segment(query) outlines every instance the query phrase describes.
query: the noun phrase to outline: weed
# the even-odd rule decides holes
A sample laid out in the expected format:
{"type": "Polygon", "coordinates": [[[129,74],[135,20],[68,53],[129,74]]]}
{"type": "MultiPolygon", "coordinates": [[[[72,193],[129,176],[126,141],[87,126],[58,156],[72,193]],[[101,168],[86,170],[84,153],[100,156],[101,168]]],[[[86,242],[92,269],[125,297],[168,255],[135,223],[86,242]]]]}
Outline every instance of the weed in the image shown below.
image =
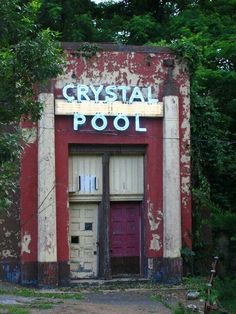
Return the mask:
{"type": "Polygon", "coordinates": [[[152,295],[151,298],[151,300],[156,301],[160,303],[166,307],[166,308],[171,309],[172,309],[172,307],[165,299],[162,295],[152,295]]]}
{"type": "Polygon", "coordinates": [[[174,308],[172,313],[175,314],[188,314],[192,313],[192,311],[188,309],[185,308],[183,304],[180,303],[179,302],[177,306],[175,309],[174,308]]]}
{"type": "Polygon", "coordinates": [[[198,291],[200,295],[199,295],[201,299],[205,300],[207,299],[206,288],[207,278],[198,276],[193,277],[191,276],[187,277],[184,277],[183,280],[183,284],[184,284],[186,289],[189,290],[193,290],[198,291]]]}
{"type": "Polygon", "coordinates": [[[215,284],[214,288],[217,292],[218,296],[218,300],[223,307],[227,309],[230,313],[236,313],[236,278],[232,279],[230,278],[226,278],[223,280],[222,280],[218,278],[215,280],[215,284]]]}

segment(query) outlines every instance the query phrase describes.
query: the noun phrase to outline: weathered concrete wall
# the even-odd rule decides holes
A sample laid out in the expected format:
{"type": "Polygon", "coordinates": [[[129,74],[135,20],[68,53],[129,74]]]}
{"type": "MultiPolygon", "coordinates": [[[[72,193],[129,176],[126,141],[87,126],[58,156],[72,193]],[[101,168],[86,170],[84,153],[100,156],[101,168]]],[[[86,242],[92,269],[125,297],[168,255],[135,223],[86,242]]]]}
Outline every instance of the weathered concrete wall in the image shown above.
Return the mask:
{"type": "Polygon", "coordinates": [[[44,103],[44,110],[38,125],[38,258],[39,265],[38,270],[38,283],[44,285],[56,285],[58,281],[57,278],[57,239],[56,228],[57,230],[56,221],[56,197],[55,166],[55,143],[54,120],[54,95],[51,93],[40,93],[39,98],[40,102],[44,103]]]}
{"type": "Polygon", "coordinates": [[[165,115],[163,125],[163,202],[164,224],[164,258],[173,258],[180,257],[181,243],[181,219],[180,186],[180,167],[179,136],[179,105],[178,96],[164,96],[165,115]]]}

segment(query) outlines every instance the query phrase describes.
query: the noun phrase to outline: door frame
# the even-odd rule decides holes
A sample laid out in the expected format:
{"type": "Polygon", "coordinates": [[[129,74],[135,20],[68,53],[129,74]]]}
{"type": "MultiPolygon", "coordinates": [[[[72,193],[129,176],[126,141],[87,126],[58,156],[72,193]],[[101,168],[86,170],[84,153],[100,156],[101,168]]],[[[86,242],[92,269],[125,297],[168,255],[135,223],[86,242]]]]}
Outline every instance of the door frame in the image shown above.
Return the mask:
{"type": "MultiPolygon", "coordinates": [[[[69,144],[69,155],[74,155],[78,154],[82,155],[95,154],[102,154],[102,172],[103,188],[102,199],[98,206],[98,245],[99,249],[98,270],[98,278],[111,279],[112,277],[111,273],[110,260],[110,238],[109,240],[110,232],[110,205],[109,182],[109,160],[111,155],[129,155],[139,154],[144,156],[144,186],[145,188],[145,164],[147,145],[112,145],[96,144],[92,145],[84,144],[69,144]]],[[[145,197],[146,192],[144,188],[144,192],[143,201],[140,201],[140,248],[140,276],[143,276],[144,270],[144,203],[146,196],[145,197]]]]}

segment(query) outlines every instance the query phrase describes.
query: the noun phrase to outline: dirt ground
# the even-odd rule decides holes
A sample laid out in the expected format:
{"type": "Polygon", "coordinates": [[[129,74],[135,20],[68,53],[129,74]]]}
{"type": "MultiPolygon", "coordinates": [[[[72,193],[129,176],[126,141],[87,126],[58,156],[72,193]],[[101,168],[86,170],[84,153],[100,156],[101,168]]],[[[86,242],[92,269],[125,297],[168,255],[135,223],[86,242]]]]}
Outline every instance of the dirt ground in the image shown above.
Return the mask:
{"type": "MultiPolygon", "coordinates": [[[[126,291],[122,292],[118,291],[119,292],[112,292],[88,293],[84,294],[84,299],[80,301],[68,300],[63,300],[63,304],[58,304],[52,309],[47,311],[47,313],[54,314],[58,314],[59,311],[64,314],[72,314],[76,313],[91,314],[131,314],[152,313],[169,314],[171,313],[170,309],[166,308],[163,304],[155,301],[152,301],[149,296],[149,292],[134,292],[126,291]]],[[[35,310],[30,313],[35,314],[42,314],[41,310],[35,310]]]]}
{"type": "MultiPolygon", "coordinates": [[[[66,290],[66,292],[59,290],[53,290],[54,295],[52,299],[46,296],[48,291],[40,290],[41,296],[34,296],[24,297],[19,295],[10,294],[6,294],[1,287],[0,283],[0,306],[0,314],[4,313],[15,313],[13,312],[8,312],[9,305],[22,307],[28,309],[28,313],[35,314],[76,314],[80,313],[85,314],[144,314],[148,313],[169,314],[173,313],[173,310],[180,301],[183,305],[193,304],[198,307],[198,313],[203,313],[203,309],[204,303],[199,300],[189,301],[191,300],[186,300],[186,290],[182,287],[167,287],[159,286],[156,288],[148,288],[106,290],[100,288],[96,290],[90,289],[83,290],[79,292],[82,296],[81,300],[63,298],[63,294],[75,293],[75,291],[66,290]],[[60,298],[56,297],[60,294],[60,298]]],[[[9,290],[9,283],[8,285],[8,292],[9,290]]]]}

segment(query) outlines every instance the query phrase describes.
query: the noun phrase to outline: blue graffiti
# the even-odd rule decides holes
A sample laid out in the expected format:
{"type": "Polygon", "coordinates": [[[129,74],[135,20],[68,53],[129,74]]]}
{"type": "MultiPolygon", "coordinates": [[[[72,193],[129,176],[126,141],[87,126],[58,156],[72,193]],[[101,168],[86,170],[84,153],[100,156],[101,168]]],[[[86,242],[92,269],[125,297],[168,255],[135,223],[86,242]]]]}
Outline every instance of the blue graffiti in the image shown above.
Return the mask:
{"type": "Polygon", "coordinates": [[[19,283],[20,279],[20,274],[21,274],[20,270],[20,266],[18,265],[13,266],[7,263],[3,263],[2,265],[3,275],[3,279],[7,281],[15,283],[19,283]]]}

